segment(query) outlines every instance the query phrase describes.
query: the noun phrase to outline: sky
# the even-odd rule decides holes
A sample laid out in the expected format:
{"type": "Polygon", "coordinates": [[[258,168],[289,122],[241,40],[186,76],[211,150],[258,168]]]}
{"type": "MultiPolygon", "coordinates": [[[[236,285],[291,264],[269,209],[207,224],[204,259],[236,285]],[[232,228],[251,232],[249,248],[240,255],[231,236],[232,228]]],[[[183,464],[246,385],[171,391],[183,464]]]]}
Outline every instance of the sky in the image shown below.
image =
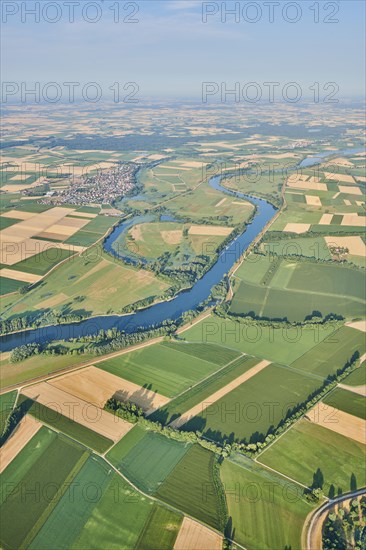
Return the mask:
{"type": "Polygon", "coordinates": [[[365,2],[356,0],[329,2],[300,0],[296,2],[279,1],[275,2],[202,2],[198,0],[139,0],[132,2],[121,0],[87,1],[1,1],[2,33],[1,76],[4,83],[14,83],[12,94],[17,95],[15,83],[31,88],[38,81],[42,87],[56,81],[66,95],[65,82],[78,82],[81,86],[95,81],[106,96],[110,86],[117,82],[119,91],[130,81],[138,84],[139,98],[201,98],[203,82],[216,83],[219,90],[233,88],[238,82],[241,94],[249,83],[276,82],[278,96],[289,82],[298,82],[304,96],[314,92],[309,88],[318,82],[321,96],[333,90],[325,87],[330,81],[339,87],[338,98],[363,95],[365,83],[365,2]],[[237,4],[236,16],[225,12],[234,9],[237,4]],[[36,16],[29,11],[36,10],[36,16]]]}

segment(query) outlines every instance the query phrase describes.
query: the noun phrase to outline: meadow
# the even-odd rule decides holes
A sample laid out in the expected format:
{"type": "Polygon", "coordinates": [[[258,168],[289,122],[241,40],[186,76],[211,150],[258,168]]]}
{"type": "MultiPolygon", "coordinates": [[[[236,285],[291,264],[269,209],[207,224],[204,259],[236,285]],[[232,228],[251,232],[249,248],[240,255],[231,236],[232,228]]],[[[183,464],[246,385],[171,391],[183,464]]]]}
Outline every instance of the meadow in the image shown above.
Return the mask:
{"type": "Polygon", "coordinates": [[[50,311],[65,311],[86,316],[109,313],[120,313],[125,306],[151,296],[159,296],[170,287],[165,281],[159,279],[152,273],[127,267],[103,253],[100,246],[96,246],[80,255],[73,257],[51,273],[35,288],[22,297],[16,296],[11,296],[3,302],[6,309],[5,318],[25,314],[35,317],[46,314],[50,311]]]}
{"type": "MultiPolygon", "coordinates": [[[[43,452],[31,466],[27,469],[19,482],[22,486],[15,487],[3,502],[0,508],[1,533],[0,538],[2,546],[7,549],[16,549],[22,546],[26,547],[50,513],[63,492],[67,489],[67,483],[73,480],[75,475],[87,458],[88,454],[78,445],[60,436],[56,436],[47,447],[47,452],[43,452]],[[34,492],[33,497],[23,498],[24,491],[34,491],[35,486],[39,487],[38,497],[34,492]]],[[[16,458],[21,460],[23,454],[28,452],[29,447],[27,445],[16,458]]],[[[5,486],[9,479],[7,475],[8,466],[3,475],[5,486]]]]}
{"type": "Polygon", "coordinates": [[[353,357],[359,357],[365,352],[365,341],[364,334],[360,331],[347,326],[342,326],[337,330],[291,364],[293,368],[303,372],[310,373],[323,377],[336,374],[338,370],[342,369],[349,360],[353,357]]]}
{"type": "Polygon", "coordinates": [[[155,504],[148,518],[136,544],[135,548],[143,550],[155,550],[157,547],[160,550],[171,550],[173,547],[183,520],[183,516],[172,510],[162,506],[155,504]]]}
{"type": "MultiPolygon", "coordinates": [[[[113,463],[133,484],[146,493],[155,494],[161,485],[185,455],[191,446],[168,438],[160,434],[152,432],[146,432],[143,438],[135,444],[123,458],[117,459],[117,451],[113,450],[113,463]]],[[[110,455],[108,456],[111,461],[110,455]]]]}
{"type": "Polygon", "coordinates": [[[304,375],[291,369],[272,364],[211,405],[199,415],[193,418],[182,428],[187,431],[202,431],[207,438],[221,442],[226,441],[253,442],[262,441],[266,435],[279,425],[291,412],[293,408],[307,400],[308,396],[321,385],[318,379],[311,376],[304,375]]]}
{"type": "Polygon", "coordinates": [[[225,460],[220,469],[221,478],[224,485],[228,505],[229,525],[226,531],[231,532],[231,538],[249,550],[297,549],[301,547],[300,539],[303,524],[308,513],[312,510],[312,506],[304,499],[302,488],[274,473],[267,470],[243,457],[238,457],[236,464],[231,460],[225,460]]]}
{"type": "Polygon", "coordinates": [[[286,319],[290,321],[302,321],[314,314],[319,317],[324,317],[332,313],[338,314],[348,318],[352,318],[363,315],[365,300],[364,275],[361,270],[331,265],[303,261],[277,260],[275,264],[273,256],[265,256],[248,268],[244,267],[236,272],[236,276],[241,278],[240,285],[236,287],[230,310],[235,315],[246,314],[250,313],[257,317],[273,319],[286,319]],[[257,279],[254,278],[254,265],[257,269],[257,279]]]}
{"type": "Polygon", "coordinates": [[[157,496],[162,500],[176,507],[215,528],[219,529],[223,528],[222,521],[223,513],[219,496],[220,489],[214,476],[215,456],[212,452],[205,449],[197,444],[190,448],[182,459],[158,489],[157,496]]]}
{"type": "Polygon", "coordinates": [[[345,493],[352,489],[351,476],[355,476],[354,484],[359,488],[366,486],[366,473],[364,467],[365,446],[361,443],[304,419],[302,419],[259,456],[258,461],[273,468],[278,471],[291,477],[309,487],[313,484],[314,480],[321,481],[322,489],[326,495],[345,493]]]}
{"type": "Polygon", "coordinates": [[[258,359],[246,355],[235,360],[195,386],[189,389],[178,397],[174,399],[165,406],[154,412],[149,418],[153,421],[157,421],[163,424],[168,424],[196,405],[204,401],[221,388],[244,373],[258,363],[258,359]]]}
{"type": "MultiPolygon", "coordinates": [[[[98,363],[99,368],[168,397],[174,397],[207,376],[218,370],[218,365],[207,360],[199,358],[193,354],[188,356],[186,352],[178,351],[173,347],[162,344],[154,344],[154,345],[98,363]]],[[[182,349],[186,345],[182,344],[182,349]]]]}
{"type": "Polygon", "coordinates": [[[251,324],[212,315],[182,333],[181,336],[190,342],[202,342],[219,345],[225,349],[229,348],[275,362],[283,364],[290,364],[314,347],[317,343],[322,341],[333,333],[336,327],[328,325],[315,328],[307,327],[283,327],[275,328],[271,326],[262,326],[257,323],[251,324]]]}
{"type": "Polygon", "coordinates": [[[323,403],[330,406],[347,413],[358,417],[366,420],[366,397],[341,388],[337,388],[329,394],[323,399],[323,403]]]}

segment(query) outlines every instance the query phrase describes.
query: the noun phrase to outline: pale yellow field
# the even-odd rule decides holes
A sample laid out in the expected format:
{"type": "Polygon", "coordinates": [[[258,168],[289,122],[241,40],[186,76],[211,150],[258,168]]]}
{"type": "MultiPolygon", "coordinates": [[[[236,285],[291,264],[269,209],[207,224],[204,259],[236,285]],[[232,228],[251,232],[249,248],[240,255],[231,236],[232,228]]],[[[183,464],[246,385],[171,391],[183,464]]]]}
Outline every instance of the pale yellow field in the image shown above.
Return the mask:
{"type": "Polygon", "coordinates": [[[183,231],[178,229],[179,230],[161,231],[160,232],[161,236],[164,242],[171,245],[175,245],[179,244],[182,240],[183,236],[183,231]]]}
{"type": "Polygon", "coordinates": [[[325,236],[324,238],[326,242],[328,247],[335,247],[333,246],[347,248],[350,254],[357,256],[366,257],[366,246],[361,237],[362,236],[350,236],[342,237],[333,235],[335,236],[325,236]]]}
{"type": "Polygon", "coordinates": [[[333,214],[331,214],[325,213],[327,214],[323,214],[319,222],[318,221],[319,225],[330,225],[333,217],[333,214]]]}
{"type": "Polygon", "coordinates": [[[2,473],[5,469],[42,426],[43,425],[31,416],[25,415],[10,437],[0,449],[0,473],[2,473]]]}
{"type": "Polygon", "coordinates": [[[17,271],[12,269],[7,268],[3,268],[1,269],[0,270],[0,276],[15,280],[22,281],[33,284],[37,282],[42,278],[41,276],[30,273],[17,271]]]}
{"type": "Polygon", "coordinates": [[[355,186],[345,186],[339,185],[338,188],[340,193],[350,194],[355,195],[362,195],[362,191],[359,187],[355,186]]]}
{"type": "Polygon", "coordinates": [[[328,191],[327,186],[325,183],[321,183],[317,181],[311,181],[311,177],[308,182],[307,180],[306,182],[302,180],[300,176],[296,175],[298,176],[291,176],[287,181],[287,186],[291,188],[305,189],[309,190],[328,191]]]}
{"type": "Polygon", "coordinates": [[[283,231],[287,232],[291,232],[299,234],[306,232],[310,229],[311,225],[310,224],[302,223],[287,223],[283,231]]]}
{"type": "Polygon", "coordinates": [[[202,225],[191,225],[191,226],[188,232],[191,235],[215,236],[227,236],[232,232],[233,228],[231,227],[218,226],[202,225]]]}
{"type": "Polygon", "coordinates": [[[162,395],[146,389],[136,384],[92,366],[51,380],[50,379],[49,384],[74,396],[95,405],[96,407],[103,408],[108,399],[112,397],[125,401],[130,401],[137,404],[145,411],[152,412],[168,403],[170,399],[162,395]]]}
{"type": "Polygon", "coordinates": [[[363,332],[366,332],[366,320],[361,320],[359,321],[347,323],[346,324],[352,328],[359,330],[363,332]]]}
{"type": "Polygon", "coordinates": [[[223,537],[202,524],[185,516],[174,545],[174,550],[222,550],[223,537]]]}
{"type": "Polygon", "coordinates": [[[354,178],[350,175],[343,174],[339,173],[332,173],[324,172],[325,176],[325,178],[339,182],[342,182],[354,184],[355,182],[354,178]]]}
{"type": "Polygon", "coordinates": [[[349,386],[345,384],[338,384],[338,387],[365,397],[366,397],[366,385],[354,386],[349,386]]]}
{"type": "Polygon", "coordinates": [[[1,214],[1,217],[8,218],[10,218],[22,220],[27,220],[35,216],[34,212],[26,212],[15,210],[10,210],[12,211],[5,212],[1,214]]]}
{"type": "Polygon", "coordinates": [[[306,418],[319,425],[356,441],[366,444],[366,421],[360,418],[344,412],[333,407],[320,402],[306,414],[306,418]]]}
{"type": "Polygon", "coordinates": [[[114,441],[117,441],[131,429],[133,425],[116,416],[109,413],[90,403],[61,390],[46,382],[45,382],[22,389],[23,394],[40,403],[80,424],[114,441]]]}
{"type": "Polygon", "coordinates": [[[354,226],[361,227],[365,227],[366,225],[365,220],[366,222],[366,217],[362,216],[358,216],[357,214],[344,214],[342,220],[341,225],[354,226]]]}
{"type": "Polygon", "coordinates": [[[320,198],[320,197],[312,195],[305,195],[306,203],[311,206],[322,206],[322,204],[320,198]]]}

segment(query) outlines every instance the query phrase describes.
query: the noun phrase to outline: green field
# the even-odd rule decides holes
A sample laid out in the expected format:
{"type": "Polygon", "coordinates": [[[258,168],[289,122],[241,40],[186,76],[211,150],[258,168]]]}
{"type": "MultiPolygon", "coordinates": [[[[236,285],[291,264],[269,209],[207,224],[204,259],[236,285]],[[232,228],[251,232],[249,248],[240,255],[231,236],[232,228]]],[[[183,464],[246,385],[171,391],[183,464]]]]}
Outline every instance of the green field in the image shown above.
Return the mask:
{"type": "Polygon", "coordinates": [[[125,455],[122,448],[122,457],[118,458],[115,449],[108,457],[117,469],[121,471],[133,484],[146,493],[154,494],[159,488],[164,481],[185,455],[189,449],[190,445],[168,438],[160,434],[152,432],[147,432],[141,440],[125,455]]]}
{"type": "Polygon", "coordinates": [[[175,541],[179,531],[183,518],[183,516],[172,510],[155,504],[146,522],[143,530],[135,546],[136,550],[171,550],[174,546],[175,541]]]}
{"type": "Polygon", "coordinates": [[[0,435],[2,434],[6,425],[6,421],[14,406],[17,395],[17,391],[12,391],[0,395],[0,435]]]}
{"type": "Polygon", "coordinates": [[[75,439],[84,445],[100,453],[105,452],[113,443],[113,441],[84,426],[49,408],[27,397],[20,395],[18,404],[23,406],[22,408],[37,419],[55,429],[75,439]]]}
{"type": "Polygon", "coordinates": [[[338,370],[343,368],[352,357],[361,356],[365,350],[365,342],[364,333],[347,326],[343,326],[336,331],[298,359],[292,363],[292,367],[304,372],[308,372],[324,377],[336,374],[338,370]]]}
{"type": "MultiPolygon", "coordinates": [[[[87,458],[88,454],[80,446],[58,435],[50,443],[47,448],[47,452],[43,452],[37,459],[23,474],[19,485],[14,488],[3,502],[0,508],[0,520],[1,524],[0,537],[2,547],[6,549],[19,549],[21,545],[26,546],[46,519],[62,494],[67,488],[67,483],[72,480],[87,458]],[[25,498],[25,490],[29,496],[25,498]]],[[[7,468],[2,476],[6,488],[9,478],[7,468]]],[[[23,452],[26,456],[30,449],[25,447],[16,458],[21,461],[23,452]]]]}
{"type": "Polygon", "coordinates": [[[19,281],[1,276],[0,279],[0,295],[4,295],[6,294],[15,292],[20,288],[28,285],[22,281],[19,281]]]}
{"type": "Polygon", "coordinates": [[[94,358],[95,356],[91,354],[86,354],[82,355],[67,355],[53,356],[51,362],[49,356],[43,355],[32,356],[24,361],[17,363],[11,363],[8,356],[0,361],[0,384],[2,388],[15,384],[18,384],[36,377],[52,373],[69,366],[80,363],[82,361],[88,361],[94,358]]]}
{"type": "Polygon", "coordinates": [[[352,386],[366,385],[366,363],[365,363],[355,370],[341,382],[347,385],[352,386]]]}
{"type": "Polygon", "coordinates": [[[352,415],[356,416],[365,420],[366,420],[366,397],[344,389],[337,388],[330,393],[327,397],[323,399],[323,403],[352,415]]]}
{"type": "Polygon", "coordinates": [[[70,490],[65,492],[29,546],[29,550],[48,550],[51,548],[56,548],[60,550],[67,550],[72,547],[73,543],[79,535],[101,497],[111,478],[111,471],[107,464],[98,456],[89,457],[76,476],[73,481],[72,492],[70,490]]]}
{"type": "Polygon", "coordinates": [[[151,415],[150,419],[164,424],[168,424],[177,418],[186,411],[200,403],[208,398],[222,387],[241,375],[260,361],[256,358],[245,356],[235,360],[230,364],[208,378],[204,380],[175,399],[174,399],[165,406],[156,411],[151,415]]]}
{"type": "Polygon", "coordinates": [[[303,491],[301,487],[265,469],[243,457],[238,457],[238,464],[226,459],[220,470],[221,478],[224,485],[228,504],[229,521],[232,538],[249,550],[277,550],[290,549],[297,550],[301,548],[300,540],[302,527],[307,515],[312,509],[311,505],[303,498],[303,491]]]}
{"type": "MultiPolygon", "coordinates": [[[[13,296],[3,302],[3,309],[7,308],[4,318],[12,317],[15,313],[10,306],[16,302],[16,315],[33,315],[35,319],[40,315],[46,315],[49,310],[79,314],[85,316],[107,313],[120,313],[125,306],[140,300],[153,296],[159,296],[170,287],[166,282],[157,278],[153,273],[128,267],[116,261],[112,261],[109,256],[103,254],[100,246],[96,246],[64,263],[43,280],[42,283],[22,297],[13,296]]],[[[11,289],[6,283],[5,290],[10,293],[11,289]]],[[[19,286],[25,286],[23,282],[19,286]]]]}
{"type": "MultiPolygon", "coordinates": [[[[333,431],[305,420],[301,420],[258,457],[259,462],[267,465],[282,473],[287,475],[308,486],[312,486],[316,472],[320,469],[323,480],[322,489],[327,496],[332,490],[334,494],[345,493],[351,490],[351,477],[354,473],[357,487],[361,488],[366,485],[366,474],[364,466],[365,452],[365,446],[361,443],[343,436],[333,431]]],[[[319,476],[315,476],[319,481],[319,476]]]]}
{"type": "Polygon", "coordinates": [[[332,313],[351,318],[363,315],[365,306],[365,293],[364,276],[362,270],[311,262],[297,262],[283,259],[278,265],[274,263],[274,259],[269,256],[263,256],[254,266],[258,268],[256,284],[254,284],[252,272],[253,266],[248,269],[244,267],[235,275],[243,280],[236,288],[230,309],[231,313],[238,315],[247,314],[270,319],[286,319],[290,321],[302,321],[314,314],[324,317],[332,313]],[[263,272],[266,265],[267,271],[263,272]]]}
{"type": "Polygon", "coordinates": [[[106,456],[111,463],[117,467],[140,440],[142,440],[146,434],[146,430],[137,424],[132,429],[128,431],[126,435],[120,439],[120,441],[113,446],[108,452],[106,456]]]}
{"type": "Polygon", "coordinates": [[[97,503],[94,507],[80,534],[73,543],[71,549],[78,550],[105,548],[109,550],[118,550],[122,548],[131,549],[135,548],[136,544],[154,505],[153,502],[137,493],[117,474],[115,473],[109,477],[109,483],[97,503]]]}
{"type": "Polygon", "coordinates": [[[57,264],[73,255],[72,251],[56,248],[47,248],[45,251],[30,257],[18,263],[11,266],[11,268],[22,272],[26,272],[39,275],[44,275],[57,264]]]}
{"type": "Polygon", "coordinates": [[[192,446],[159,488],[157,494],[160,499],[176,507],[211,526],[221,530],[222,526],[222,513],[220,505],[219,494],[220,489],[217,485],[214,477],[215,455],[197,444],[192,446]]]}
{"type": "Polygon", "coordinates": [[[327,326],[320,326],[315,329],[310,327],[294,327],[274,328],[253,323],[249,324],[219,317],[214,314],[181,334],[187,341],[213,343],[275,362],[290,364],[335,331],[335,327],[327,326]]]}
{"type": "Polygon", "coordinates": [[[225,441],[254,442],[261,441],[288,416],[295,407],[308,399],[309,395],[321,385],[320,381],[316,378],[302,374],[291,369],[272,364],[211,405],[200,414],[184,425],[183,429],[187,431],[202,431],[207,438],[220,442],[225,441]]]}
{"type": "MultiPolygon", "coordinates": [[[[205,377],[219,369],[218,365],[195,356],[192,348],[192,355],[185,352],[177,351],[177,347],[161,344],[157,344],[99,363],[97,367],[168,397],[172,397],[185,390],[205,377]]],[[[182,348],[186,351],[185,344],[181,344],[182,348]]],[[[229,351],[228,356],[232,357],[232,352],[229,351]]]]}

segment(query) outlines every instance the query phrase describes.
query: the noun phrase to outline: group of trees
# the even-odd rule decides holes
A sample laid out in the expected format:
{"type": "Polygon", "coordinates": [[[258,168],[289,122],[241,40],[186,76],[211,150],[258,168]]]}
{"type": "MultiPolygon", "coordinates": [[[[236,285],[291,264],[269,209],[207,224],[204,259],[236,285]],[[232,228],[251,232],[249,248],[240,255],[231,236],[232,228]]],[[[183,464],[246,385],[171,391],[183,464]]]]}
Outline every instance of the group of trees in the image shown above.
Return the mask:
{"type": "Polygon", "coordinates": [[[366,547],[366,498],[362,497],[360,500],[354,499],[350,502],[349,509],[340,505],[337,511],[335,510],[329,513],[323,527],[322,544],[324,550],[346,550],[349,548],[356,550],[364,550],[366,547]]]}

